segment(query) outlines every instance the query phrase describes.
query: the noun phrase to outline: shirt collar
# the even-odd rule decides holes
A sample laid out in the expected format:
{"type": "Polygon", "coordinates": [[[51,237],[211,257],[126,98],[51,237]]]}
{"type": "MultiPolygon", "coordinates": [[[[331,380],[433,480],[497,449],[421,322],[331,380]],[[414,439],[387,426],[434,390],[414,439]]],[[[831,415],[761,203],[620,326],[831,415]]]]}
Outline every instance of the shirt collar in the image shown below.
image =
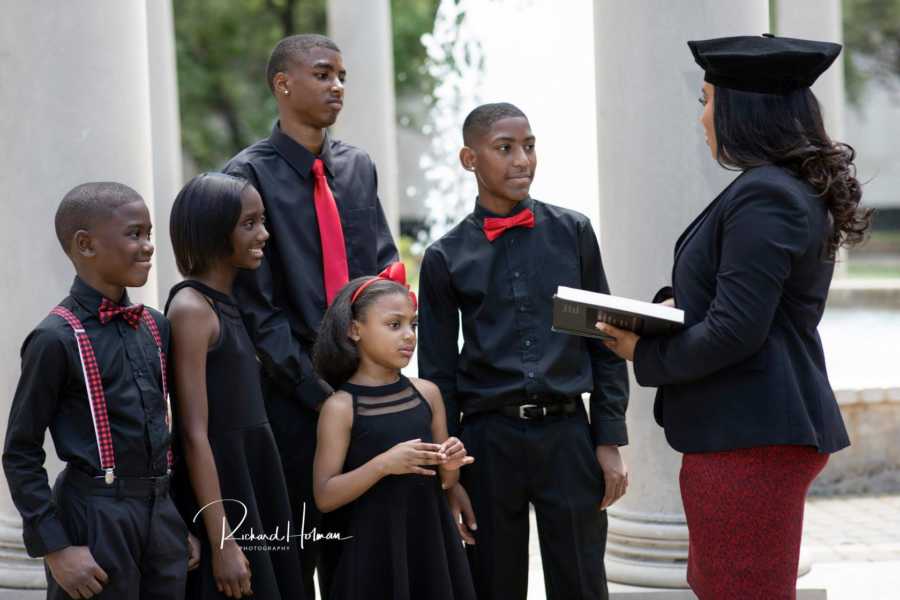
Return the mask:
{"type": "MultiPolygon", "coordinates": [[[[104,297],[100,292],[90,286],[82,279],[77,274],[70,289],[70,296],[86,311],[94,316],[98,316],[100,305],[104,297]]],[[[131,303],[126,290],[117,304],[121,306],[130,306],[131,303]]]]}
{"type": "Polygon", "coordinates": [[[485,217],[496,218],[502,218],[511,217],[526,209],[534,209],[534,204],[533,199],[529,196],[515,205],[508,215],[499,215],[485,208],[479,203],[477,197],[476,200],[475,207],[472,214],[477,220],[482,221],[485,217]]]}
{"type": "Polygon", "coordinates": [[[333,160],[331,152],[331,136],[326,129],[321,152],[319,156],[315,155],[302,145],[280,130],[280,122],[276,122],[270,135],[269,140],[278,152],[302,177],[306,178],[310,176],[312,166],[316,158],[321,158],[328,173],[334,177],[333,160]]]}

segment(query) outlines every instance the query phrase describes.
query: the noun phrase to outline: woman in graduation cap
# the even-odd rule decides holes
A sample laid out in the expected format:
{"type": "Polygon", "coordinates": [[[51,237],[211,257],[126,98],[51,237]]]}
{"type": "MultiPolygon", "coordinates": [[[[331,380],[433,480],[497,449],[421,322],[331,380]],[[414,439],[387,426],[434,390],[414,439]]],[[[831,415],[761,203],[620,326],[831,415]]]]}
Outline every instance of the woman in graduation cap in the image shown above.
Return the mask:
{"type": "Polygon", "coordinates": [[[705,70],[701,120],[714,161],[742,173],[694,220],[676,244],[672,287],[661,290],[656,299],[685,310],[685,329],[669,338],[644,338],[600,323],[596,326],[617,338],[606,344],[621,357],[634,361],[635,378],[641,385],[659,387],[653,412],[672,447],[684,454],[679,481],[690,535],[688,581],[701,600],[794,598],[806,491],[831,454],[850,444],[829,380],[817,327],[823,313],[839,246],[859,243],[869,223],[869,212],[860,209],[861,187],[855,176],[853,148],[828,138],[811,85],[834,61],[842,48],[836,44],[763,35],[687,42],[697,63],[705,70]]]}

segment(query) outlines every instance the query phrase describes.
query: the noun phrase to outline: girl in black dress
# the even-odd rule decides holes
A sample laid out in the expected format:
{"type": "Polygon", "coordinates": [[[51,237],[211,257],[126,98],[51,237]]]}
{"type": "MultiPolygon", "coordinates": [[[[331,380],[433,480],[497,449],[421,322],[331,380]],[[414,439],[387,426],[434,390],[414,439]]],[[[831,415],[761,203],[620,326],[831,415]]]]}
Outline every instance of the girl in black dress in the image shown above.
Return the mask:
{"type": "Polygon", "coordinates": [[[304,599],[299,554],[292,538],[285,539],[291,512],[283,472],[261,394],[258,361],[238,309],[230,294],[238,269],[255,269],[260,265],[268,235],[264,223],[264,208],[258,192],[245,181],[222,173],[200,174],[186,185],[175,200],[169,225],[179,271],[189,278],[172,288],[165,310],[171,322],[175,394],[181,446],[187,477],[178,497],[187,521],[196,528],[203,544],[200,568],[189,578],[187,597],[194,599],[255,597],[267,599],[304,599]]]}
{"type": "Polygon", "coordinates": [[[330,578],[330,600],[365,599],[404,600],[426,598],[433,600],[474,600],[475,596],[461,539],[442,490],[455,484],[461,467],[472,462],[460,440],[448,437],[444,407],[438,387],[425,380],[405,378],[399,371],[409,363],[416,344],[416,297],[406,288],[403,264],[395,263],[377,277],[361,277],[346,284],[325,314],[313,353],[317,371],[338,391],[324,403],[319,418],[317,447],[314,465],[314,496],[320,510],[327,514],[326,529],[340,531],[341,542],[331,545],[339,556],[328,561],[337,566],[330,578]]]}

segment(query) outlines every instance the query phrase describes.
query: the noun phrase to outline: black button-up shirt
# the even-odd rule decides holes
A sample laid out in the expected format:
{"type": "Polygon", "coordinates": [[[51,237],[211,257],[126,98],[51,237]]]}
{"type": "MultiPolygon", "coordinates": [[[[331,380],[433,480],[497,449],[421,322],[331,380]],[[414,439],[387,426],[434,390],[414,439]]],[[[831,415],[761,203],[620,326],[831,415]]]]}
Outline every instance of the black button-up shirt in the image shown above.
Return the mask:
{"type": "Polygon", "coordinates": [[[475,211],[425,251],[420,274],[419,375],[438,384],[444,396],[451,432],[458,427],[458,415],[494,410],[508,404],[534,403],[591,392],[590,409],[592,434],[595,444],[627,444],[625,413],[629,396],[626,364],[597,340],[552,332],[552,298],[559,285],[609,293],[596,238],[589,220],[579,213],[528,198],[517,205],[512,214],[529,207],[535,214],[535,228],[511,228],[491,243],[483,232],[484,217],[497,217],[476,203],[475,211]],[[457,349],[461,313],[464,345],[457,349]]]}
{"type": "MultiPolygon", "coordinates": [[[[22,347],[22,371],[11,409],[3,456],[3,465],[13,500],[23,519],[25,546],[31,556],[42,556],[72,544],[53,504],[45,468],[44,437],[49,428],[59,458],[70,466],[96,476],[102,475],[92,415],[74,331],[61,317],[49,315],[29,334],[22,347]]],[[[59,304],[71,310],[82,323],[91,341],[101,374],[116,462],[117,477],[146,477],[166,474],[170,434],[165,420],[167,410],[161,387],[161,371],[157,346],[145,323],[135,330],[119,316],[102,326],[97,315],[102,295],[76,276],[68,297],[59,304]]],[[[159,327],[166,353],[169,341],[169,324],[159,312],[151,311],[159,327]]],[[[120,304],[130,304],[126,294],[120,304]]]]}
{"type": "Polygon", "coordinates": [[[306,406],[316,408],[328,396],[312,366],[310,351],[326,308],[321,246],[314,202],[314,177],[310,170],[316,158],[323,159],[327,179],[338,209],[344,234],[350,279],[365,275],[373,275],[399,258],[377,194],[377,176],[374,164],[364,151],[326,136],[321,154],[317,157],[280,130],[277,123],[270,137],[247,148],[226,164],[224,172],[248,179],[258,190],[264,202],[270,238],[265,249],[265,258],[258,270],[242,272],[235,283],[234,294],[240,305],[246,324],[266,373],[284,390],[289,390],[306,406]]]}

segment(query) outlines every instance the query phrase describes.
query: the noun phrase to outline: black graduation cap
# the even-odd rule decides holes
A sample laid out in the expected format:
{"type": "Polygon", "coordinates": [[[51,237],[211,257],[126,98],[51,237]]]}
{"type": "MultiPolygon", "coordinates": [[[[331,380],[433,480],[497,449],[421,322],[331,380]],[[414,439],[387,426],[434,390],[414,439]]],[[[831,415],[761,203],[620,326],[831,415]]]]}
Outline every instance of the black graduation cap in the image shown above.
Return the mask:
{"type": "Polygon", "coordinates": [[[760,36],[738,36],[687,42],[697,63],[705,72],[705,81],[714,85],[744,91],[775,94],[784,94],[796,89],[810,87],[838,56],[842,47],[835,43],[779,37],[767,33],[760,36]]]}

